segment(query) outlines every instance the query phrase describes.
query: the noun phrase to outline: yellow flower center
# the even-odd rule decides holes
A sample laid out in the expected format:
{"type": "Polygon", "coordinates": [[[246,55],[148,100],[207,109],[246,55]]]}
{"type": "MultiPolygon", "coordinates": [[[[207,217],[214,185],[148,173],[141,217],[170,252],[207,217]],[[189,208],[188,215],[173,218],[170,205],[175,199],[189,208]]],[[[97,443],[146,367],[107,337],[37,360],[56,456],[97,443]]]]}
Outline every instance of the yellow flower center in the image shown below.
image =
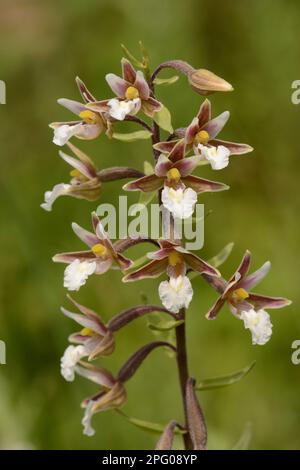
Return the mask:
{"type": "Polygon", "coordinates": [[[180,179],[181,175],[178,169],[176,168],[171,168],[167,173],[167,177],[168,181],[178,182],[180,179]]]}
{"type": "Polygon", "coordinates": [[[95,124],[98,122],[98,118],[97,114],[89,110],[84,110],[79,113],[80,118],[86,123],[89,124],[95,124]]]}
{"type": "Polygon", "coordinates": [[[102,258],[106,256],[107,252],[107,248],[103,245],[99,243],[97,244],[93,245],[91,249],[94,254],[98,257],[102,258]]]}
{"type": "Polygon", "coordinates": [[[248,292],[244,289],[243,288],[239,288],[235,290],[234,290],[232,295],[233,299],[237,301],[242,300],[244,300],[248,298],[249,296],[248,292]]]}
{"type": "Polygon", "coordinates": [[[194,140],[196,144],[207,144],[210,138],[210,137],[208,132],[204,130],[200,130],[196,135],[194,140]]]}
{"type": "Polygon", "coordinates": [[[83,336],[91,336],[95,335],[95,332],[91,329],[87,327],[83,328],[80,332],[80,335],[83,336]]]}
{"type": "Polygon", "coordinates": [[[126,91],[125,93],[125,97],[127,100],[131,100],[135,99],[139,97],[139,93],[138,89],[133,86],[129,86],[126,91]]]}
{"type": "Polygon", "coordinates": [[[178,252],[174,250],[168,256],[168,261],[170,266],[174,267],[182,261],[182,257],[178,252]]]}

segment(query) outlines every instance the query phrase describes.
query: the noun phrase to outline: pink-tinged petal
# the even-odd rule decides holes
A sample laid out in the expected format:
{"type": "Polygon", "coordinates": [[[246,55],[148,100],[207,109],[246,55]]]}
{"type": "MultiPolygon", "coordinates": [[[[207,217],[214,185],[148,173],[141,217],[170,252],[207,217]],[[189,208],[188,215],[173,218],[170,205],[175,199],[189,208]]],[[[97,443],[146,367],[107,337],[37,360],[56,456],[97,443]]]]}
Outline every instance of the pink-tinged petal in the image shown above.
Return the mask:
{"type": "Polygon", "coordinates": [[[73,100],[62,98],[57,100],[58,104],[59,104],[72,112],[77,115],[78,115],[87,108],[81,103],[73,100]]]}
{"type": "Polygon", "coordinates": [[[132,261],[119,253],[116,253],[116,255],[115,259],[119,266],[122,271],[125,270],[129,269],[132,265],[133,264],[132,261]]]}
{"type": "Polygon", "coordinates": [[[145,114],[150,117],[152,118],[156,112],[160,111],[162,107],[162,104],[157,100],[151,97],[150,97],[146,100],[142,99],[142,108],[145,114]]]}
{"type": "Polygon", "coordinates": [[[201,161],[200,157],[197,155],[193,156],[184,158],[175,163],[173,166],[179,170],[181,176],[184,177],[188,175],[198,166],[200,161],[201,161]]]}
{"type": "Polygon", "coordinates": [[[98,124],[82,124],[81,128],[79,130],[75,135],[78,138],[84,140],[92,140],[98,137],[101,133],[103,129],[103,125],[100,123],[96,123],[98,124]]]}
{"type": "Polygon", "coordinates": [[[292,303],[289,299],[278,297],[272,297],[251,293],[248,298],[247,300],[256,308],[254,309],[273,309],[282,308],[291,304],[292,303]]]}
{"type": "Polygon", "coordinates": [[[169,154],[174,147],[179,141],[180,140],[170,140],[172,141],[160,142],[158,143],[153,145],[153,147],[156,151],[157,150],[162,153],[169,154]]]}
{"type": "Polygon", "coordinates": [[[136,76],[136,72],[134,68],[130,62],[125,58],[122,58],[121,62],[122,68],[122,73],[124,80],[126,80],[128,82],[133,84],[135,82],[136,76]]]}
{"type": "Polygon", "coordinates": [[[101,328],[101,332],[104,334],[108,331],[104,323],[98,314],[94,311],[81,304],[80,304],[76,301],[68,294],[67,293],[67,298],[73,303],[80,312],[91,320],[97,323],[98,327],[101,328]]]}
{"type": "Polygon", "coordinates": [[[98,275],[106,273],[110,268],[112,264],[112,260],[111,258],[105,259],[95,258],[94,260],[96,263],[96,267],[95,274],[99,274],[98,275]]]}
{"type": "Polygon", "coordinates": [[[74,252],[60,253],[55,255],[52,259],[54,262],[65,263],[70,263],[75,260],[77,259],[82,262],[82,261],[86,261],[90,262],[95,261],[95,255],[90,251],[76,251],[78,252],[74,252]]]}
{"type": "Polygon", "coordinates": [[[222,297],[219,297],[215,303],[211,308],[206,315],[206,318],[210,320],[215,319],[217,315],[225,303],[226,301],[226,299],[222,297]]]}
{"type": "Polygon", "coordinates": [[[240,285],[240,282],[244,279],[248,272],[251,260],[251,255],[250,251],[246,250],[241,262],[240,265],[235,273],[229,281],[229,283],[233,282],[238,278],[238,282],[240,285]]]}
{"type": "Polygon", "coordinates": [[[112,73],[108,73],[105,78],[108,84],[112,90],[117,96],[121,98],[125,98],[125,93],[130,84],[125,80],[112,73]]]}
{"type": "Polygon", "coordinates": [[[93,178],[96,176],[95,171],[90,172],[90,167],[88,167],[83,163],[79,160],[66,154],[62,151],[59,151],[59,156],[70,165],[74,168],[76,168],[78,171],[89,179],[93,178]]]}
{"type": "Polygon", "coordinates": [[[80,325],[84,327],[85,328],[89,328],[93,331],[101,335],[105,334],[106,331],[103,331],[103,328],[99,327],[99,325],[96,321],[89,318],[84,315],[75,313],[69,311],[63,307],[61,307],[61,312],[66,316],[70,318],[80,325]]]}
{"type": "Polygon", "coordinates": [[[186,145],[184,139],[182,139],[178,141],[169,154],[168,157],[174,163],[183,158],[184,158],[185,154],[185,149],[186,145]]]}
{"type": "Polygon", "coordinates": [[[136,271],[126,275],[123,279],[123,282],[129,282],[150,278],[156,278],[166,271],[168,264],[168,260],[166,259],[162,259],[164,260],[154,260],[150,262],[141,268],[136,271]]]}
{"type": "Polygon", "coordinates": [[[92,95],[82,80],[78,77],[75,78],[80,93],[83,99],[86,103],[96,101],[95,97],[92,95]]]}
{"type": "Polygon", "coordinates": [[[155,166],[155,172],[156,176],[161,177],[165,177],[167,172],[173,165],[173,164],[165,155],[161,154],[158,159],[157,163],[155,166]]]}
{"type": "Polygon", "coordinates": [[[178,249],[179,247],[179,245],[175,242],[173,242],[169,240],[161,239],[162,240],[158,240],[159,246],[163,249],[169,249],[167,248],[178,249]]]}
{"type": "Polygon", "coordinates": [[[199,128],[202,128],[207,122],[211,120],[211,104],[209,100],[207,98],[202,104],[197,115],[199,128]]]}
{"type": "Polygon", "coordinates": [[[143,74],[143,72],[137,70],[136,77],[135,81],[133,85],[139,92],[139,95],[142,100],[148,100],[150,96],[150,91],[149,86],[143,74]]]}
{"type": "Polygon", "coordinates": [[[88,231],[80,226],[76,223],[72,223],[72,228],[75,234],[86,244],[90,247],[94,246],[95,244],[99,243],[98,237],[93,233],[88,231]]]}
{"type": "Polygon", "coordinates": [[[185,261],[193,270],[198,272],[208,274],[214,276],[220,276],[220,274],[218,270],[204,261],[202,259],[191,253],[184,253],[183,256],[185,261]]]}
{"type": "Polygon", "coordinates": [[[77,147],[70,142],[66,142],[68,143],[66,144],[72,151],[76,156],[85,166],[89,171],[91,175],[96,176],[96,168],[92,160],[82,151],[77,147]]]}
{"type": "Polygon", "coordinates": [[[190,175],[187,176],[182,178],[181,181],[188,187],[192,188],[195,192],[199,193],[210,192],[214,192],[221,191],[229,189],[229,186],[225,185],[225,184],[208,180],[194,176],[190,175]]]}
{"type": "Polygon", "coordinates": [[[147,253],[147,257],[150,259],[155,260],[161,260],[167,258],[170,253],[174,250],[174,249],[173,245],[172,247],[162,248],[161,249],[154,252],[151,252],[147,253]]]}
{"type": "Polygon", "coordinates": [[[196,116],[192,121],[190,125],[186,128],[185,137],[185,141],[187,145],[189,145],[193,143],[195,137],[199,130],[198,118],[196,116]]]}
{"type": "Polygon", "coordinates": [[[211,276],[206,274],[202,274],[203,279],[205,279],[219,294],[223,294],[227,286],[227,282],[222,278],[221,277],[211,276]]]}
{"type": "Polygon", "coordinates": [[[94,210],[91,215],[91,219],[93,230],[96,232],[97,227],[100,221],[99,217],[98,216],[94,210]]]}
{"type": "Polygon", "coordinates": [[[85,362],[81,362],[85,367],[76,366],[76,373],[81,376],[88,379],[95,383],[104,387],[111,388],[115,384],[115,380],[111,374],[106,370],[85,362]]]}
{"type": "Polygon", "coordinates": [[[72,126],[76,126],[83,123],[81,122],[83,121],[64,121],[62,122],[53,122],[49,124],[49,127],[52,129],[56,129],[61,126],[65,125],[72,126]]]}
{"type": "Polygon", "coordinates": [[[86,108],[95,112],[101,113],[106,112],[108,112],[110,109],[108,102],[111,100],[102,100],[100,101],[99,101],[87,103],[86,108]]]}
{"type": "Polygon", "coordinates": [[[240,286],[241,287],[248,291],[249,291],[259,283],[266,276],[269,271],[271,267],[271,265],[270,261],[268,261],[262,265],[259,269],[241,281],[240,286]]]}
{"type": "Polygon", "coordinates": [[[164,180],[164,178],[160,178],[155,175],[148,175],[150,176],[145,176],[129,183],[123,186],[123,189],[127,191],[135,191],[139,190],[145,192],[151,192],[159,189],[163,186],[164,180]]]}
{"type": "Polygon", "coordinates": [[[217,147],[221,145],[229,149],[232,156],[233,155],[239,155],[246,154],[253,151],[254,149],[250,145],[241,143],[237,143],[225,141],[218,139],[212,139],[214,140],[210,140],[209,144],[217,147]]]}
{"type": "Polygon", "coordinates": [[[215,118],[211,120],[202,127],[202,130],[206,130],[208,133],[210,137],[210,139],[214,139],[217,134],[222,130],[228,120],[230,116],[230,114],[227,110],[215,118]]]}

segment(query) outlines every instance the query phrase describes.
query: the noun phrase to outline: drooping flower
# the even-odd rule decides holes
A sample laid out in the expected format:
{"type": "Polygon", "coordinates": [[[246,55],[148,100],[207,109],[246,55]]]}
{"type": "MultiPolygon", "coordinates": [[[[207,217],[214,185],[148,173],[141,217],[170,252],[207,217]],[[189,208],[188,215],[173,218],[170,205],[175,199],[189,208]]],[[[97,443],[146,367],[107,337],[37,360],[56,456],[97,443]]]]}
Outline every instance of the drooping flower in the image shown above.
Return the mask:
{"type": "Polygon", "coordinates": [[[167,155],[161,154],[158,159],[153,175],[148,175],[126,184],[123,188],[124,190],[150,192],[163,188],[162,195],[162,203],[175,217],[182,218],[187,218],[192,215],[197,199],[197,194],[208,192],[214,192],[228,189],[228,186],[222,183],[212,181],[191,175],[194,169],[199,165],[200,157],[197,155],[190,157],[185,157],[185,141],[182,139],[173,147],[167,155]]]}
{"type": "Polygon", "coordinates": [[[45,194],[45,202],[41,204],[41,207],[47,211],[51,211],[53,204],[57,198],[64,195],[86,200],[93,201],[99,198],[101,190],[101,182],[97,172],[97,170],[92,160],[83,152],[72,144],[68,143],[69,147],[77,158],[68,155],[61,151],[59,152],[59,156],[73,168],[71,172],[70,171],[71,180],[69,184],[62,183],[55,185],[52,191],[47,191],[45,194]]]}
{"type": "Polygon", "coordinates": [[[72,224],[72,228],[75,233],[83,242],[87,244],[90,249],[85,251],[70,252],[57,254],[53,258],[54,262],[66,263],[69,265],[65,271],[65,286],[70,290],[78,290],[85,282],[88,276],[93,273],[98,274],[102,274],[108,271],[115,261],[120,270],[127,270],[131,265],[131,261],[115,250],[114,246],[105,232],[99,219],[96,213],[92,213],[92,222],[94,233],[88,231],[81,227],[75,223],[72,224]]]}
{"type": "Polygon", "coordinates": [[[97,138],[101,133],[104,128],[109,125],[103,115],[98,111],[92,112],[87,106],[88,104],[96,101],[96,99],[88,90],[84,83],[77,77],[76,82],[84,103],[81,103],[73,100],[62,98],[58,100],[58,103],[77,115],[81,119],[79,120],[67,122],[54,122],[49,125],[54,131],[53,142],[59,146],[63,146],[74,136],[80,139],[89,140],[97,138]]]}
{"type": "Polygon", "coordinates": [[[245,328],[249,328],[253,337],[253,344],[263,344],[270,338],[272,331],[272,326],[268,314],[263,309],[273,309],[285,307],[292,302],[287,299],[279,297],[270,297],[250,292],[267,274],[271,266],[269,261],[265,263],[256,271],[248,276],[251,257],[250,251],[246,251],[239,267],[232,277],[227,281],[222,278],[217,278],[204,274],[204,278],[221,294],[206,316],[209,319],[214,319],[217,315],[225,303],[227,303],[232,313],[238,318],[244,320],[245,328]]]}
{"type": "Polygon", "coordinates": [[[89,361],[100,357],[109,355],[114,351],[115,343],[114,338],[111,332],[104,323],[98,314],[92,310],[80,304],[69,296],[68,297],[70,300],[77,308],[81,313],[81,314],[71,312],[63,307],[61,309],[62,313],[76,322],[83,327],[80,331],[74,333],[69,336],[69,341],[83,346],[85,351],[85,356],[88,356],[89,361]]]}
{"type": "Polygon", "coordinates": [[[193,296],[193,291],[191,283],[187,276],[178,275],[180,276],[170,278],[169,281],[162,281],[159,286],[159,296],[161,300],[164,307],[171,311],[171,312],[178,313],[181,308],[188,308],[193,296]]]}
{"type": "Polygon", "coordinates": [[[106,80],[112,90],[117,96],[117,98],[90,103],[86,106],[92,111],[103,113],[107,113],[116,120],[124,120],[127,115],[134,115],[138,113],[141,108],[148,117],[153,117],[156,112],[160,111],[162,106],[160,102],[155,99],[151,96],[151,91],[142,71],[136,71],[128,60],[123,58],[121,62],[122,66],[122,78],[114,74],[110,73],[106,75],[106,80]]]}
{"type": "Polygon", "coordinates": [[[116,408],[120,408],[125,402],[127,398],[126,390],[122,382],[115,378],[106,370],[81,361],[80,365],[76,366],[76,373],[101,386],[102,390],[93,396],[86,399],[82,402],[82,406],[85,410],[82,421],[83,429],[83,433],[88,436],[94,435],[95,431],[91,425],[91,420],[94,414],[100,412],[116,408]]]}

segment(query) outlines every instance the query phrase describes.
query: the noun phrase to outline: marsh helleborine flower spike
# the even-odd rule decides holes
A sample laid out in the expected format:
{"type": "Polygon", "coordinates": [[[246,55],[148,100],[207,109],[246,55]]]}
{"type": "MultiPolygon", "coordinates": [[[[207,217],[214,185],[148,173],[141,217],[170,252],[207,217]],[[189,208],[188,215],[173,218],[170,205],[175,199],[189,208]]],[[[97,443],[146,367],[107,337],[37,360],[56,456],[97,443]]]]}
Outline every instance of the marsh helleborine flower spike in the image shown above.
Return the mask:
{"type": "Polygon", "coordinates": [[[292,302],[286,298],[264,296],[259,294],[251,293],[250,290],[258,284],[267,274],[271,266],[269,261],[265,263],[256,271],[248,276],[251,257],[250,251],[246,251],[239,267],[228,282],[221,278],[216,279],[208,275],[203,276],[221,295],[206,315],[208,319],[214,319],[217,315],[222,307],[227,302],[230,309],[233,314],[244,321],[245,327],[251,330],[253,344],[265,344],[270,338],[272,331],[272,326],[269,316],[264,309],[273,309],[285,307],[292,302]]]}
{"type": "Polygon", "coordinates": [[[69,290],[78,290],[86,281],[90,274],[102,274],[109,270],[114,261],[121,270],[126,270],[131,266],[132,262],[116,251],[112,243],[105,232],[99,219],[96,213],[92,213],[92,222],[94,233],[87,231],[74,222],[71,227],[75,233],[82,241],[88,245],[89,250],[85,251],[70,252],[57,254],[53,258],[53,262],[67,263],[68,265],[65,271],[64,284],[69,290]]]}
{"type": "Polygon", "coordinates": [[[97,100],[93,96],[88,90],[84,83],[78,78],[78,77],[75,79],[84,102],[82,103],[72,100],[64,98],[59,99],[58,103],[72,112],[80,118],[79,120],[68,122],[54,122],[49,125],[54,131],[54,136],[53,141],[57,146],[62,146],[68,142],[72,136],[85,140],[91,140],[97,138],[105,127],[110,127],[101,112],[92,112],[86,105],[97,100]]]}
{"type": "Polygon", "coordinates": [[[134,115],[138,113],[141,108],[147,116],[151,117],[162,108],[162,104],[151,96],[151,91],[147,82],[144,77],[143,72],[135,70],[131,64],[127,59],[123,58],[121,62],[122,66],[122,78],[112,73],[106,75],[106,79],[111,89],[117,96],[117,98],[90,103],[88,104],[88,108],[93,111],[102,113],[106,113],[116,120],[124,120],[127,115],[134,115]]]}

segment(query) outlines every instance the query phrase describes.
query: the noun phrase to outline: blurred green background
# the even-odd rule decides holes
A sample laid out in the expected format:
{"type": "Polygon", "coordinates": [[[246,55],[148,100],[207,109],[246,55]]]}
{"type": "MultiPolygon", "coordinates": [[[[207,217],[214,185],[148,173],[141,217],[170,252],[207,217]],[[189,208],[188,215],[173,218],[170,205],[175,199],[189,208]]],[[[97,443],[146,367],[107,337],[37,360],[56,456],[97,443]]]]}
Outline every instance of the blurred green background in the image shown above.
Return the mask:
{"type": "MultiPolygon", "coordinates": [[[[291,342],[300,338],[299,293],[299,143],[300,107],[291,104],[291,82],[300,78],[299,2],[290,0],[233,1],[199,0],[106,0],[66,1],[2,0],[0,20],[0,78],[7,83],[7,105],[0,105],[1,163],[1,261],[0,338],[7,344],[7,365],[0,365],[0,448],[67,449],[128,449],[153,448],[158,437],[133,427],[115,412],[99,414],[92,420],[97,432],[91,439],[82,435],[80,401],[98,388],[80,377],[73,383],[66,383],[60,375],[59,360],[67,344],[67,337],[77,326],[59,313],[60,305],[68,306],[63,285],[63,266],[52,264],[51,256],[57,252],[84,248],[71,230],[70,223],[75,221],[88,228],[95,204],[68,198],[59,199],[50,214],[40,209],[44,191],[63,181],[67,182],[69,168],[58,156],[58,148],[53,144],[48,122],[72,119],[71,114],[56,103],[58,97],[79,98],[74,80],[78,74],[100,100],[111,95],[103,76],[108,72],[120,73],[121,41],[138,54],[137,43],[141,38],[150,50],[153,67],[166,59],[181,58],[198,67],[208,68],[232,83],[235,89],[233,93],[211,95],[214,115],[228,109],[232,116],[221,137],[251,144],[256,150],[248,156],[232,158],[230,166],[217,176],[207,167],[200,171],[205,177],[218,179],[230,185],[231,191],[206,196],[200,199],[212,213],[206,220],[203,257],[210,258],[230,241],[235,241],[235,249],[223,268],[225,277],[233,272],[246,248],[253,252],[253,269],[269,258],[274,268],[259,289],[264,294],[287,296],[293,300],[292,307],[271,312],[274,333],[271,341],[263,347],[251,345],[249,332],[225,309],[215,322],[205,321],[204,314],[217,295],[198,277],[194,282],[194,299],[189,310],[187,327],[190,368],[193,376],[203,378],[230,373],[257,359],[257,365],[243,381],[231,387],[200,394],[209,430],[209,448],[231,449],[248,422],[252,423],[253,434],[251,448],[291,449],[300,447],[299,430],[300,406],[299,394],[300,368],[291,363],[291,342]]],[[[182,415],[175,363],[161,349],[152,354],[128,385],[128,401],[124,409],[130,416],[163,423],[182,415]]],[[[91,278],[74,298],[97,311],[107,320],[121,310],[141,301],[141,293],[148,293],[149,301],[157,302],[157,281],[122,285],[119,272],[110,272],[104,276],[91,278]]],[[[151,159],[150,142],[131,144],[110,141],[102,136],[94,142],[79,142],[79,146],[94,158],[99,168],[114,165],[131,165],[141,169],[144,160],[151,159]]],[[[158,94],[173,113],[173,125],[177,127],[188,124],[203,99],[189,88],[183,76],[174,86],[159,88],[158,94]]],[[[153,336],[143,318],[118,333],[116,353],[101,363],[115,373],[128,356],[153,336]]],[[[115,183],[104,186],[102,202],[117,201],[120,184],[115,183]]]]}

